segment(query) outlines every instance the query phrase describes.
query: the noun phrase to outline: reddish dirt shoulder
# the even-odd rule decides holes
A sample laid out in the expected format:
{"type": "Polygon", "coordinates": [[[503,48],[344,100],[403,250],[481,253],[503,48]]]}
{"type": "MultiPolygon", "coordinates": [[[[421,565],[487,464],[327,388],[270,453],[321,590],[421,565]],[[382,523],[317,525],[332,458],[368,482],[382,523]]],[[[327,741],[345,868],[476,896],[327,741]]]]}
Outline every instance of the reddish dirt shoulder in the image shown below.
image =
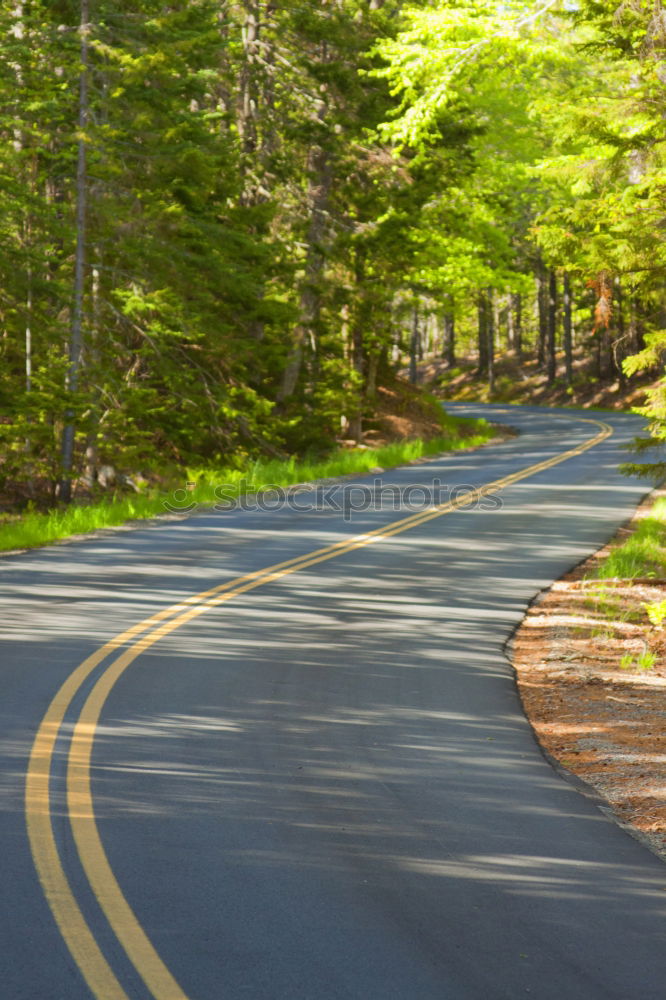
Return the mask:
{"type": "MultiPolygon", "coordinates": [[[[557,763],[592,786],[609,805],[618,820],[666,861],[666,631],[650,625],[643,605],[666,600],[666,580],[618,581],[593,581],[586,579],[611,548],[612,542],[541,595],[528,612],[512,643],[512,657],[524,710],[542,747],[557,763]],[[629,657],[633,662],[647,648],[656,655],[656,664],[648,671],[622,668],[621,659],[629,657]]],[[[660,491],[640,508],[635,517],[644,516],[660,491]]],[[[621,541],[626,539],[627,528],[621,530],[621,541]]]]}

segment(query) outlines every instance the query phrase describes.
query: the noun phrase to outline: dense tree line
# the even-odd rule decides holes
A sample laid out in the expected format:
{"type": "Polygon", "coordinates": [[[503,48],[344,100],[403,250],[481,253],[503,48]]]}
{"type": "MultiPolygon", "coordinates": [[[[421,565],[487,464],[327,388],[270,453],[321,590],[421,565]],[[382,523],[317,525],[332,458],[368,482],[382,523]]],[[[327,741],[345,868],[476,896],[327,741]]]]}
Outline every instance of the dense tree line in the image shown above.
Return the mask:
{"type": "MultiPolygon", "coordinates": [[[[454,364],[456,327],[462,327],[464,351],[475,337],[479,373],[494,381],[493,355],[498,345],[535,355],[549,381],[573,385],[573,340],[589,354],[597,378],[617,380],[621,392],[628,377],[640,371],[663,375],[666,350],[666,306],[664,221],[664,128],[666,28],[660,4],[587,0],[574,3],[512,3],[465,0],[410,7],[397,34],[377,46],[388,65],[378,71],[403,100],[398,115],[379,130],[403,149],[425,149],[443,114],[455,110],[478,132],[471,146],[473,168],[462,187],[442,192],[441,205],[420,220],[429,226],[444,216],[446,223],[434,236],[430,227],[426,235],[425,284],[445,306],[441,318],[443,355],[454,364]],[[452,205],[464,205],[463,225],[451,224],[452,205]],[[445,251],[439,263],[435,249],[441,243],[445,251]]],[[[649,392],[643,411],[651,426],[644,447],[666,440],[666,387],[663,382],[649,392]]],[[[633,471],[666,472],[664,462],[636,464],[633,471]]]]}
{"type": "MultiPolygon", "coordinates": [[[[0,239],[0,442],[3,482],[47,483],[66,500],[73,480],[94,483],[101,464],[127,469],[325,447],[341,435],[358,439],[379,383],[410,355],[412,371],[427,342],[453,364],[460,351],[476,350],[479,371],[492,381],[497,344],[507,343],[518,355],[534,351],[551,379],[558,377],[555,350],[564,350],[564,378],[572,380],[572,337],[594,351],[601,376],[661,365],[664,296],[662,30],[659,9],[595,1],[563,6],[477,2],[403,4],[389,0],[331,0],[280,6],[270,0],[198,0],[168,5],[156,0],[13,0],[1,3],[0,239]]],[[[655,394],[647,407],[658,432],[665,401],[655,394]]]]}
{"type": "Polygon", "coordinates": [[[216,460],[223,456],[325,444],[360,418],[364,384],[373,382],[381,358],[391,290],[370,273],[384,251],[374,218],[408,186],[386,149],[367,140],[367,130],[383,118],[390,103],[385,83],[362,81],[359,72],[376,37],[385,35],[392,16],[377,0],[284,6],[270,3],[200,0],[171,6],[152,0],[132,4],[107,0],[29,0],[2,4],[2,185],[1,399],[4,478],[47,479],[66,497],[72,475],[94,480],[100,462],[134,467],[152,461],[216,460]]]}

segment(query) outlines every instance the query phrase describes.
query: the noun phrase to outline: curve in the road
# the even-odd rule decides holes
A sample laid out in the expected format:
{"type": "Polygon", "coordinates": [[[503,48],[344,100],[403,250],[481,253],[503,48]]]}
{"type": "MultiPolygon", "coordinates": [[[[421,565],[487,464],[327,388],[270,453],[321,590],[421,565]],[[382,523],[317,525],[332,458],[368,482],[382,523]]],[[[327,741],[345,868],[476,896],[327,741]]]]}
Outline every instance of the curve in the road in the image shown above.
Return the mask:
{"type": "Polygon", "coordinates": [[[105,703],[116,682],[139,655],[167,635],[211,609],[239,595],[316,564],[391,537],[463,507],[583,453],[609,438],[614,431],[607,423],[591,419],[583,421],[600,428],[593,437],[574,448],[468,492],[451,501],[398,520],[382,528],[334,544],[238,578],[191,597],[156,614],[118,635],[81,663],[57,693],[43,719],[34,742],[27,774],[25,807],[28,833],[34,862],[44,892],[61,933],[80,970],[97,1000],[128,1000],[127,994],[98,944],[71,889],[58,850],[53,830],[50,788],[56,744],[63,737],[64,719],[75,697],[108,657],[129,642],[133,643],[102,670],[82,708],[69,743],[67,777],[67,811],[83,869],[94,894],[124,951],[156,1000],[187,1000],[186,995],[162,961],[126,900],[109,863],[97,828],[91,789],[90,767],[96,728],[105,703]]]}

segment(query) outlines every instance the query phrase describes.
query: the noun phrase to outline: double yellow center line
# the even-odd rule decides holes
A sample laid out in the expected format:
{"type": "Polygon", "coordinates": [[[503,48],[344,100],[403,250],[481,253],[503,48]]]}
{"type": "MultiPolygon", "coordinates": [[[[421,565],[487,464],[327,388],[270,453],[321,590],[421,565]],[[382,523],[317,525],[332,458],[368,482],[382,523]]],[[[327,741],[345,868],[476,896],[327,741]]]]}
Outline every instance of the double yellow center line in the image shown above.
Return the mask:
{"type": "Polygon", "coordinates": [[[185,994],[156,951],[125,898],[108,861],[96,824],[91,787],[91,759],[96,729],[106,700],[117,681],[140,654],[180,627],[237,596],[307,568],[389,538],[477,502],[485,496],[505,488],[581,454],[610,437],[614,430],[607,424],[594,420],[584,421],[600,428],[596,435],[579,446],[471,491],[446,503],[393,522],[383,527],[237,578],[179,602],[124,631],[83,661],[60,688],[42,721],[33,744],[26,780],[26,821],[31,850],[42,888],[67,947],[97,1000],[131,1000],[98,943],[74,895],[62,863],[53,827],[51,788],[57,741],[66,734],[65,718],[76,696],[104,661],[124,646],[124,651],[103,668],[86,699],[75,723],[67,751],[67,814],[81,864],[96,900],[127,956],[155,1000],[188,1000],[185,994]]]}

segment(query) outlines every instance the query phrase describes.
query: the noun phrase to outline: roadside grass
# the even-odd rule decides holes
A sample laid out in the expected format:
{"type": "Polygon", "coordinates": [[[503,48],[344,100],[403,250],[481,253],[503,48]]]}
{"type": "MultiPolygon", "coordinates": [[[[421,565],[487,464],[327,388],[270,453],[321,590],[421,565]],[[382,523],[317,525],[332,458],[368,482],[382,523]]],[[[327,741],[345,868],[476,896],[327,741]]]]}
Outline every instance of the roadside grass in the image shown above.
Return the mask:
{"type": "Polygon", "coordinates": [[[173,513],[187,513],[200,506],[208,506],[222,500],[229,505],[244,495],[276,487],[286,487],[300,483],[369,473],[376,469],[383,470],[442,453],[480,446],[495,436],[496,430],[484,419],[472,420],[443,414],[441,435],[428,440],[415,439],[392,443],[378,448],[340,449],[323,459],[258,460],[245,469],[219,468],[188,468],[185,481],[173,484],[171,490],[148,489],[141,493],[56,508],[48,512],[28,512],[16,515],[7,515],[0,522],[0,551],[33,548],[72,536],[119,525],[129,521],[173,513]]]}
{"type": "Polygon", "coordinates": [[[666,622],[666,600],[651,604],[634,600],[630,601],[618,594],[610,582],[657,581],[666,579],[666,496],[656,501],[649,514],[638,519],[635,530],[625,542],[616,546],[587,579],[593,584],[586,593],[585,605],[608,625],[597,626],[592,632],[592,637],[613,638],[614,627],[622,623],[632,623],[642,626],[643,651],[638,654],[627,653],[620,658],[620,669],[634,671],[649,671],[658,664],[658,656],[650,647],[666,622]]]}
{"type": "Polygon", "coordinates": [[[618,579],[659,578],[666,577],[666,497],[656,501],[649,515],[639,519],[636,530],[632,534],[623,544],[615,548],[596,570],[595,576],[600,579],[618,579]]]}

